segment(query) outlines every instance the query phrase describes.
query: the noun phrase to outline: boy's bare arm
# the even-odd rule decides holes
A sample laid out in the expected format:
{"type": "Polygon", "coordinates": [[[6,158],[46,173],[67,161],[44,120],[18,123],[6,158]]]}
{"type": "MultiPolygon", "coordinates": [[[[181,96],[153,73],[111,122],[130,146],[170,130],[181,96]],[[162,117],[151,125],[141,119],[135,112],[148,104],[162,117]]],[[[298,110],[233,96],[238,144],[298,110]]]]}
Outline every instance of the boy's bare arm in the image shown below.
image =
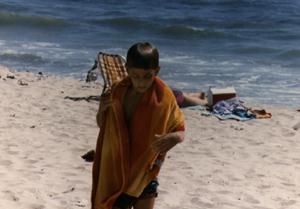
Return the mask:
{"type": "Polygon", "coordinates": [[[176,131],[178,132],[174,132],[162,135],[155,135],[156,139],[153,143],[152,146],[152,148],[155,152],[160,153],[165,153],[175,146],[177,144],[183,141],[185,136],[184,131],[176,131]]]}

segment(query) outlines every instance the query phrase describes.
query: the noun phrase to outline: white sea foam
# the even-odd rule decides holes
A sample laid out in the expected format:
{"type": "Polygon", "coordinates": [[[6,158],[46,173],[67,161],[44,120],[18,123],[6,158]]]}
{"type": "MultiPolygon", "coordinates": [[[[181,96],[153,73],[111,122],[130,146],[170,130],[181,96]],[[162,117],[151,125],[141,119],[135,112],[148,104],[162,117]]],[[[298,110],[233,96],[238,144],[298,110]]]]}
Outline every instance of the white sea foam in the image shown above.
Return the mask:
{"type": "Polygon", "coordinates": [[[181,63],[181,64],[185,62],[183,61],[189,60],[192,58],[188,56],[183,55],[185,56],[173,56],[163,55],[165,56],[161,56],[160,61],[160,62],[171,63],[181,63]]]}
{"type": "Polygon", "coordinates": [[[20,51],[12,49],[2,49],[0,53],[3,54],[16,54],[20,53],[20,51]]]}
{"type": "Polygon", "coordinates": [[[200,27],[188,26],[186,26],[186,28],[191,29],[195,31],[201,31],[199,32],[204,31],[205,31],[205,29],[200,27]]]}
{"type": "Polygon", "coordinates": [[[27,43],[23,43],[22,42],[21,47],[25,49],[31,49],[29,50],[35,49],[48,48],[55,48],[59,49],[60,47],[61,46],[57,43],[43,42],[25,42],[27,43]]]}

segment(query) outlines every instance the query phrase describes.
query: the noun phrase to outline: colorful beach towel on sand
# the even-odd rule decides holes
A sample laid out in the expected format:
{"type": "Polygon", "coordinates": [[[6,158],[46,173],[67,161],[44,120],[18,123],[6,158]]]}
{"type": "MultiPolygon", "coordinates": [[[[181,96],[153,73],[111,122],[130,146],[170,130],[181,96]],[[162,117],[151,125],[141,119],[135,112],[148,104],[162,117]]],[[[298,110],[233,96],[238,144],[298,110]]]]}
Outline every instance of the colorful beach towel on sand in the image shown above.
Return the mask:
{"type": "Polygon", "coordinates": [[[184,118],[182,113],[176,103],[175,97],[172,92],[159,78],[155,78],[153,86],[145,93],[139,102],[134,113],[130,124],[125,123],[123,108],[123,100],[126,92],[131,83],[130,78],[125,79],[113,86],[111,95],[114,102],[114,105],[106,111],[103,117],[104,121],[100,130],[96,150],[96,154],[93,169],[92,204],[92,209],[110,209],[118,196],[122,193],[137,197],[141,194],[146,185],[158,175],[161,166],[154,166],[155,161],[164,161],[165,154],[159,155],[153,152],[150,146],[155,139],[155,134],[164,134],[177,131],[184,130],[184,118]]]}
{"type": "Polygon", "coordinates": [[[252,119],[256,118],[255,114],[254,114],[247,108],[242,105],[240,101],[236,98],[231,98],[233,99],[224,100],[217,103],[213,106],[212,114],[214,115],[221,120],[232,119],[243,121],[252,119]]]}

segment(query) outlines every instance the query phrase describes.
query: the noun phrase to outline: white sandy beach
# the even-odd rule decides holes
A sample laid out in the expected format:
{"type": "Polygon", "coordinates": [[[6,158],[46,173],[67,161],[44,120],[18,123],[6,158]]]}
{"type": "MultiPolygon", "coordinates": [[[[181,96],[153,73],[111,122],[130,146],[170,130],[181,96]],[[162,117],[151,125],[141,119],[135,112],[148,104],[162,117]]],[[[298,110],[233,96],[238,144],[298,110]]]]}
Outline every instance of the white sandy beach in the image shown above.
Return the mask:
{"type": "MultiPolygon", "coordinates": [[[[0,66],[0,90],[1,94],[0,109],[1,116],[0,127],[0,147],[1,151],[0,162],[0,209],[90,209],[90,199],[92,163],[85,162],[81,157],[85,152],[95,147],[98,131],[95,120],[95,116],[99,102],[75,101],[64,99],[65,96],[78,97],[84,97],[101,94],[101,86],[97,84],[90,84],[70,78],[65,78],[22,72],[16,72],[0,66]]],[[[300,128],[294,127],[300,120],[300,112],[290,108],[283,109],[268,107],[263,107],[274,116],[270,119],[259,119],[241,122],[231,120],[221,121],[214,117],[202,116],[200,111],[185,109],[183,111],[186,117],[186,140],[171,151],[168,156],[160,175],[159,195],[157,200],[155,209],[300,209],[300,128]]]]}

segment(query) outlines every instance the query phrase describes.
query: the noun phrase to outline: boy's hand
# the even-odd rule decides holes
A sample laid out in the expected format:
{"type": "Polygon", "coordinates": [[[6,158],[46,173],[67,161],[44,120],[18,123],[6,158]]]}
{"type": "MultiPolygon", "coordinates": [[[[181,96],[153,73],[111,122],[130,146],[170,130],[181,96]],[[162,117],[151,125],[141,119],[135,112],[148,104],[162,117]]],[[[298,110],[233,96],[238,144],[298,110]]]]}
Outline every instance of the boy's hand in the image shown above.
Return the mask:
{"type": "Polygon", "coordinates": [[[182,142],[184,137],[184,132],[182,131],[178,131],[180,132],[177,132],[161,135],[156,134],[155,136],[156,140],[152,143],[152,148],[154,152],[161,153],[161,154],[165,153],[175,146],[177,143],[182,142]]]}

